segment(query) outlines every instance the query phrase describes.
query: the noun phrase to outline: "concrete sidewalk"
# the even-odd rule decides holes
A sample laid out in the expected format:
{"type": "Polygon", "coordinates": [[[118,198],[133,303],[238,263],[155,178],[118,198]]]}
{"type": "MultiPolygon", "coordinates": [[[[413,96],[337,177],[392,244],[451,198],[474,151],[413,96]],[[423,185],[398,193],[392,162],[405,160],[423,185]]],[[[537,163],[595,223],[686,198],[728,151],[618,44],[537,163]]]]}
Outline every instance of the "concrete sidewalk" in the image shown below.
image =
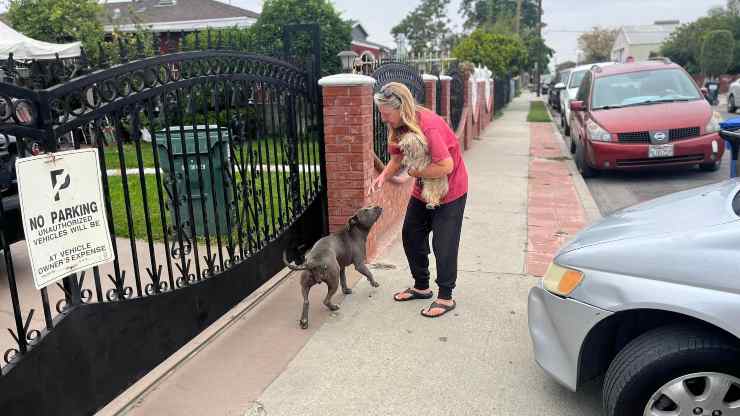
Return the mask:
{"type": "Polygon", "coordinates": [[[429,301],[394,302],[391,294],[412,284],[400,241],[395,242],[379,261],[394,268],[377,268],[374,272],[382,287],[374,289],[364,279],[357,281],[353,294],[344,298],[340,310],[332,314],[319,305],[324,286],[312,290],[311,328],[307,331],[296,329],[301,297],[295,277],[289,277],[269,297],[185,361],[132,402],[123,413],[135,415],[282,415],[286,416],[333,415],[593,415],[600,414],[600,396],[597,383],[574,395],[544,374],[534,362],[527,325],[527,293],[537,280],[526,273],[528,188],[530,153],[530,127],[525,119],[532,96],[525,95],[514,100],[465,155],[471,177],[460,252],[456,310],[440,319],[423,318],[419,312],[429,301]]]}

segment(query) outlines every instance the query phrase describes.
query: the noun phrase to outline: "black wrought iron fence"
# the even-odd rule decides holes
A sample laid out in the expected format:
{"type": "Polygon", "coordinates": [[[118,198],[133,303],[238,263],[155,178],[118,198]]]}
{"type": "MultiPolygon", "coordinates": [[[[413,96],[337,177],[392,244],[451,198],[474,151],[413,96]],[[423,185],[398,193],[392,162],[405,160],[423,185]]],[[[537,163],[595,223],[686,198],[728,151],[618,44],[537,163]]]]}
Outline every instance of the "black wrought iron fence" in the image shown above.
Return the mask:
{"type": "MultiPolygon", "coordinates": [[[[425,87],[422,74],[410,66],[400,63],[394,62],[383,65],[374,71],[371,76],[376,79],[376,83],[374,87],[375,91],[379,91],[386,84],[392,82],[398,82],[402,83],[408,87],[415,99],[417,103],[425,103],[425,87]]],[[[386,164],[389,160],[389,155],[387,149],[388,132],[386,124],[382,120],[377,107],[374,107],[373,119],[374,129],[374,149],[377,156],[386,164]]]]}
{"type": "MultiPolygon", "coordinates": [[[[60,283],[35,291],[24,247],[4,230],[0,234],[8,287],[0,290],[0,300],[11,318],[0,318],[0,324],[8,325],[11,337],[0,338],[0,348],[6,351],[0,373],[0,414],[54,414],[93,413],[279,271],[283,251],[312,243],[326,231],[326,203],[322,119],[316,55],[307,69],[279,58],[226,49],[185,51],[131,61],[38,90],[0,82],[0,136],[12,158],[86,147],[98,149],[106,211],[116,261],[68,276],[60,283]],[[27,398],[45,396],[43,402],[27,398]]],[[[18,186],[11,174],[3,184],[0,223],[8,223],[18,186]]],[[[317,55],[319,49],[318,26],[302,27],[312,34],[317,55]]]]}
{"type": "Polygon", "coordinates": [[[452,127],[456,130],[460,124],[465,103],[464,88],[465,90],[465,80],[463,76],[462,69],[458,66],[452,68],[452,70],[448,75],[452,78],[450,82],[450,119],[452,127]]]}
{"type": "Polygon", "coordinates": [[[513,93],[511,89],[511,76],[505,77],[494,77],[494,110],[497,114],[502,111],[507,104],[511,101],[513,93]]]}

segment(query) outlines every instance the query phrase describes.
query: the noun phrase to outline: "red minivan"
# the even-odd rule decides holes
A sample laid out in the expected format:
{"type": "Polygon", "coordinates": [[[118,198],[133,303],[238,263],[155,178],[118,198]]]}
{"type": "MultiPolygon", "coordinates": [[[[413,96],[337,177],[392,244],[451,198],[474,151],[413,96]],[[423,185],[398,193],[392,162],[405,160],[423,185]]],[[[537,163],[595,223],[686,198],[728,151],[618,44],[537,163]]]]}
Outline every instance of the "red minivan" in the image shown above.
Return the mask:
{"type": "Polygon", "coordinates": [[[600,170],[619,170],[668,165],[698,165],[701,169],[713,171],[719,168],[724,150],[724,142],[718,134],[721,115],[713,110],[694,81],[682,67],[664,59],[655,61],[621,64],[592,68],[583,80],[575,100],[570,102],[572,113],[571,152],[575,154],[576,164],[584,177],[592,176],[600,170]]]}

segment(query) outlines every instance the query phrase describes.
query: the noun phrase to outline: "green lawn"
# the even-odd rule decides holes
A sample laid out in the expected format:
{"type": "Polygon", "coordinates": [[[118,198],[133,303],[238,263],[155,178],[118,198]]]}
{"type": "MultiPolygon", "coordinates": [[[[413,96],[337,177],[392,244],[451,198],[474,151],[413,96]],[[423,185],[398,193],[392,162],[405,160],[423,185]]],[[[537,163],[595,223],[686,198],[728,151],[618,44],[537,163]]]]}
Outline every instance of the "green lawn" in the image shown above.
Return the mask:
{"type": "MultiPolygon", "coordinates": [[[[288,172],[272,172],[257,175],[252,190],[263,190],[258,199],[261,204],[264,195],[264,209],[251,211],[250,215],[242,223],[242,229],[251,229],[256,240],[264,240],[269,235],[276,235],[279,231],[281,217],[285,226],[291,218],[285,210],[286,185],[289,178],[288,172]]],[[[159,199],[157,188],[156,175],[145,175],[146,198],[143,197],[142,184],[139,175],[128,175],[127,180],[130,204],[130,211],[133,227],[133,234],[136,239],[147,240],[146,218],[150,219],[152,238],[156,241],[162,241],[164,237],[159,199]],[[148,204],[145,210],[144,201],[148,204]]],[[[108,178],[110,196],[116,237],[130,237],[122,176],[113,176],[108,178]]],[[[310,182],[318,183],[319,177],[318,172],[311,174],[301,174],[299,183],[301,196],[306,196],[309,192],[310,182]]],[[[168,226],[173,225],[173,212],[165,211],[165,220],[168,226]]],[[[233,219],[231,223],[234,240],[236,242],[237,219],[233,219]]],[[[208,232],[214,244],[216,230],[211,227],[208,232]]],[[[185,212],[189,213],[188,203],[184,203],[185,212]]],[[[167,193],[162,190],[163,199],[167,200],[167,193]]],[[[200,199],[193,199],[193,204],[200,204],[200,199]]],[[[237,183],[241,183],[241,177],[237,172],[237,183]]],[[[205,241],[205,236],[197,238],[201,241],[205,241]]],[[[240,213],[244,202],[240,202],[240,213]]],[[[198,221],[202,221],[202,216],[199,216],[198,221]]],[[[247,175],[251,181],[251,173],[247,175]]],[[[225,227],[220,229],[223,234],[225,227]]],[[[211,204],[208,208],[213,209],[211,204]]]]}
{"type": "Polygon", "coordinates": [[[527,119],[528,122],[550,122],[551,119],[545,106],[544,102],[540,101],[534,101],[530,103],[530,110],[527,119]]]}
{"type": "MultiPolygon", "coordinates": [[[[236,146],[237,155],[243,153],[246,161],[249,162],[249,151],[250,145],[253,150],[252,159],[252,164],[269,164],[273,163],[282,164],[287,164],[287,153],[283,150],[286,145],[283,141],[277,138],[264,138],[250,143],[236,146]]],[[[298,148],[299,154],[298,158],[301,164],[319,164],[319,149],[316,140],[300,142],[298,148]]],[[[138,161],[135,143],[128,143],[122,145],[125,165],[129,169],[138,169],[138,161]]],[[[116,144],[104,148],[106,169],[120,169],[119,150],[116,144]]],[[[154,155],[151,143],[141,142],[141,151],[144,168],[154,168],[154,155]]]]}

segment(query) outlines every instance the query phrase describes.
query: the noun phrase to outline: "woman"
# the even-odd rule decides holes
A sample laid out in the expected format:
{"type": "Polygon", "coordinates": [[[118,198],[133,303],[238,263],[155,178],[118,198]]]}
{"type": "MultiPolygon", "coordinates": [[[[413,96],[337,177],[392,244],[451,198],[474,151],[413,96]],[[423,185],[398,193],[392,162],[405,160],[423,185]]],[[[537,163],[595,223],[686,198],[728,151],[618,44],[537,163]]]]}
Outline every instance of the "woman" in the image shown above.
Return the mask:
{"type": "Polygon", "coordinates": [[[374,97],[382,119],[389,126],[388,149],[392,159],[383,171],[372,183],[370,193],[380,189],[388,178],[394,176],[401,167],[402,154],[397,146],[398,139],[404,132],[413,132],[423,137],[427,143],[433,161],[422,171],[409,170],[408,175],[417,178],[408,206],[403,226],[402,235],[403,244],[414,282],[414,286],[395,294],[394,299],[399,302],[420,299],[430,299],[434,295],[429,286],[429,232],[433,234],[432,245],[436,260],[438,295],[436,300],[420,313],[426,317],[436,318],[454,309],[456,304],[452,297],[457,275],[457,258],[468,185],[467,173],[458,139],[443,119],[433,112],[416,104],[411,92],[404,84],[392,82],[385,85],[374,97]],[[447,175],[450,189],[440,205],[434,209],[428,209],[421,197],[421,185],[424,178],[439,178],[447,175]]]}

